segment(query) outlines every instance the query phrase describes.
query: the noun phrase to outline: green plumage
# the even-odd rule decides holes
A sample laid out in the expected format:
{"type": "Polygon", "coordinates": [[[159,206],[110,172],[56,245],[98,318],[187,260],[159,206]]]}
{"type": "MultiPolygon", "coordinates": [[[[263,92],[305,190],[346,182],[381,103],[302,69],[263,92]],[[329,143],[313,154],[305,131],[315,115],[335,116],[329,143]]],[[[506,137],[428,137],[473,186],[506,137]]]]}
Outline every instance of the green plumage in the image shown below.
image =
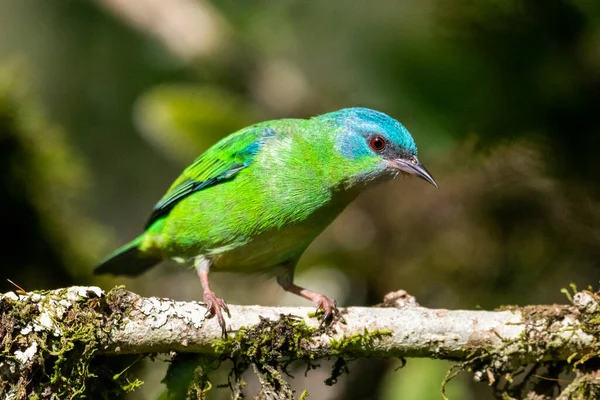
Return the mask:
{"type": "Polygon", "coordinates": [[[146,234],[142,234],[135,239],[111,253],[102,264],[97,267],[96,273],[112,273],[131,276],[139,275],[156,264],[161,261],[160,256],[149,254],[141,250],[140,246],[146,234]]]}
{"type": "MultiPolygon", "coordinates": [[[[147,254],[157,258],[174,258],[180,261],[189,261],[199,254],[206,256],[212,261],[212,269],[248,272],[267,269],[275,265],[298,258],[309,244],[358,193],[354,191],[335,191],[343,179],[341,156],[334,154],[332,127],[314,120],[281,120],[256,125],[226,137],[203,154],[178,177],[169,190],[156,206],[148,223],[147,232],[130,245],[137,248],[140,254],[147,254]]],[[[116,259],[112,262],[110,257],[98,268],[98,272],[124,273],[120,262],[132,260],[116,259]]]]}
{"type": "Polygon", "coordinates": [[[401,124],[384,114],[369,109],[351,108],[309,119],[292,119],[264,122],[244,129],[224,138],[196,159],[176,180],[154,209],[143,234],[111,255],[96,268],[97,273],[137,275],[164,258],[186,263],[196,263],[205,291],[205,300],[224,326],[216,298],[208,287],[207,270],[246,272],[274,272],[284,288],[312,300],[331,314],[336,305],[323,296],[292,285],[293,267],[312,240],[365,188],[375,182],[392,178],[401,173],[416,174],[436,184],[417,159],[413,138],[401,124]]]}

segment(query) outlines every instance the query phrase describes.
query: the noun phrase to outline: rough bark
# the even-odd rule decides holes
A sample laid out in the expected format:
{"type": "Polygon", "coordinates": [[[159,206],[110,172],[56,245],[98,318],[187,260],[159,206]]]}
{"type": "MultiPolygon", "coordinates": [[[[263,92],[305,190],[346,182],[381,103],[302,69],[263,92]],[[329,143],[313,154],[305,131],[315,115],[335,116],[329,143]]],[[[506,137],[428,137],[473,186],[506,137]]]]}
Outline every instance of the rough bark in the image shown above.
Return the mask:
{"type": "MultiPolygon", "coordinates": [[[[419,306],[413,298],[402,291],[388,294],[383,304],[376,307],[350,307],[341,309],[341,316],[330,325],[320,328],[318,319],[311,315],[314,310],[307,307],[274,307],[230,305],[231,317],[227,319],[230,335],[226,341],[221,336],[221,330],[216,321],[205,317],[206,309],[201,302],[183,302],[152,297],[144,298],[123,289],[115,289],[107,293],[96,287],[73,287],[43,293],[11,294],[0,295],[1,313],[0,341],[5,349],[0,360],[0,377],[5,383],[23,377],[33,364],[41,362],[39,353],[50,347],[56,352],[58,343],[82,343],[95,354],[199,353],[211,357],[245,357],[247,364],[268,364],[263,373],[277,367],[273,358],[288,359],[348,358],[367,357],[423,357],[461,361],[460,368],[474,370],[476,379],[494,384],[525,366],[556,362],[582,364],[595,358],[599,354],[598,333],[600,307],[596,294],[588,291],[577,292],[573,297],[571,305],[556,305],[513,307],[496,311],[430,309],[419,306]],[[264,336],[268,330],[278,339],[288,335],[291,339],[285,350],[259,359],[245,354],[241,342],[264,336]],[[285,325],[293,325],[293,331],[286,330],[285,325]]],[[[581,375],[578,379],[597,386],[595,375],[581,375]]]]}

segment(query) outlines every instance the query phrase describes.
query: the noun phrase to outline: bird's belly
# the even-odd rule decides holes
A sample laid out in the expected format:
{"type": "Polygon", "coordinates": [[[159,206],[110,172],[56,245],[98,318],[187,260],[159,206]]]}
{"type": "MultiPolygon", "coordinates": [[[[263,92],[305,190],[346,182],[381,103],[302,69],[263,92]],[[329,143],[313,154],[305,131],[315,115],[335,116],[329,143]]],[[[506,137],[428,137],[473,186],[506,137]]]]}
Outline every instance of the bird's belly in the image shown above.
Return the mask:
{"type": "Polygon", "coordinates": [[[167,222],[161,236],[162,247],[165,257],[188,262],[201,255],[209,259],[212,270],[253,273],[261,272],[290,261],[297,261],[309,245],[332,220],[336,217],[340,210],[333,210],[327,207],[314,213],[304,220],[284,224],[280,226],[272,225],[258,233],[241,229],[245,224],[240,224],[238,219],[236,224],[225,224],[226,218],[216,219],[211,223],[178,219],[167,222]]]}
{"type": "Polygon", "coordinates": [[[264,232],[242,244],[227,245],[210,249],[206,255],[211,261],[213,270],[251,273],[264,271],[290,261],[296,261],[319,233],[321,229],[315,229],[302,224],[264,232]]]}

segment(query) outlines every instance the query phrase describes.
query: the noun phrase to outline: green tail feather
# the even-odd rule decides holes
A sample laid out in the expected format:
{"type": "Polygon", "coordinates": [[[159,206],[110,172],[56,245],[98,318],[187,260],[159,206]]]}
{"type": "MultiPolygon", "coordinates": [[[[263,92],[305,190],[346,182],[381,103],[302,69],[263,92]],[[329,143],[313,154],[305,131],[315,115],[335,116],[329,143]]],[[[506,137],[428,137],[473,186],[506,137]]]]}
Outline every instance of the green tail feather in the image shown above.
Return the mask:
{"type": "Polygon", "coordinates": [[[149,269],[161,261],[160,257],[150,255],[141,251],[139,247],[144,238],[144,233],[132,241],[116,250],[103,260],[94,270],[94,274],[107,274],[134,276],[138,275],[149,269]]]}

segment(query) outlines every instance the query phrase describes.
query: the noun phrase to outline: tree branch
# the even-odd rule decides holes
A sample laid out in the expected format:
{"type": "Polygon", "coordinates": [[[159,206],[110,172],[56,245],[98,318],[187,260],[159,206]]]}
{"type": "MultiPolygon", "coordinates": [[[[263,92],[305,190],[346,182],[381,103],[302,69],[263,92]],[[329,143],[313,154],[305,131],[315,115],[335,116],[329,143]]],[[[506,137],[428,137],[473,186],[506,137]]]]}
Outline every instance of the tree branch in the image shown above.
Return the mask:
{"type": "Polygon", "coordinates": [[[79,341],[92,344],[95,353],[109,354],[140,354],[173,352],[199,353],[214,357],[240,349],[236,342],[257,334],[253,329],[269,323],[268,330],[273,332],[275,324],[293,322],[303,327],[305,333],[296,344],[297,348],[280,354],[283,358],[374,357],[423,357],[463,361],[478,365],[479,379],[494,383],[496,374],[514,370],[519,366],[550,361],[583,360],[598,355],[600,348],[597,331],[600,306],[596,294],[586,291],[575,293],[571,305],[511,307],[500,311],[484,311],[429,309],[418,305],[413,298],[402,291],[387,295],[383,304],[378,307],[349,307],[341,310],[341,318],[321,330],[317,318],[308,316],[315,310],[307,307],[274,307],[230,305],[231,316],[228,320],[230,338],[224,341],[216,320],[205,318],[206,308],[200,302],[182,302],[166,299],[141,297],[131,292],[118,288],[106,293],[96,287],[72,287],[41,293],[16,294],[11,292],[1,296],[1,316],[0,341],[10,353],[4,352],[0,364],[0,378],[22,376],[23,370],[30,370],[33,363],[39,363],[38,353],[58,343],[79,341]],[[281,323],[281,316],[297,316],[286,320],[281,323]]]}

